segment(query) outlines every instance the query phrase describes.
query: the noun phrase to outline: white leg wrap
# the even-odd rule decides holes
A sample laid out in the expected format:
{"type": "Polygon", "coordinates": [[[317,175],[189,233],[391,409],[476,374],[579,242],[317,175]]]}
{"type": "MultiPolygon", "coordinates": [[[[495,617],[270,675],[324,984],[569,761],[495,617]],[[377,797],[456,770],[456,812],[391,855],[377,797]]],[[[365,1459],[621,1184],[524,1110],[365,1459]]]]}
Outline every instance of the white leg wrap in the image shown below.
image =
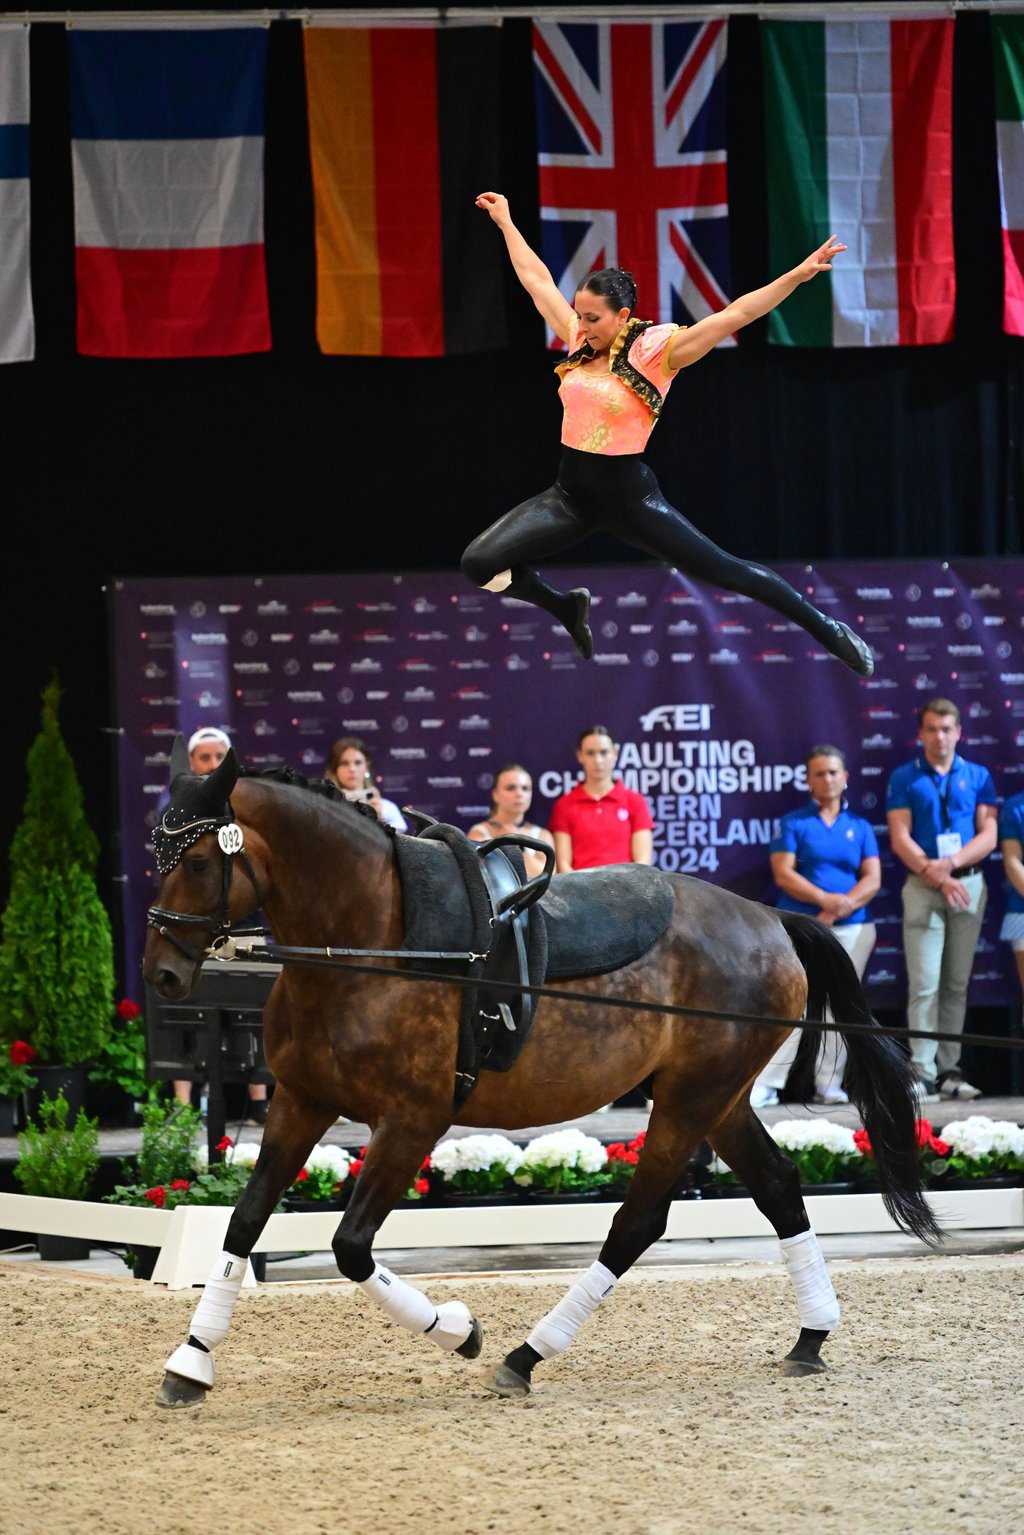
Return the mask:
{"type": "Polygon", "coordinates": [[[561,1353],[570,1345],[580,1328],[615,1287],[618,1278],[600,1262],[594,1262],[584,1275],[534,1328],[526,1341],[542,1358],[547,1359],[561,1353]]]}
{"type": "Polygon", "coordinates": [[[436,1321],[427,1331],[425,1336],[444,1351],[453,1351],[466,1341],[472,1330],[473,1318],[471,1313],[462,1301],[447,1301],[437,1307],[436,1321]]]}
{"type": "Polygon", "coordinates": [[[808,1231],[780,1240],[782,1255],[797,1298],[799,1319],[802,1327],[820,1331],[830,1331],[837,1326],[840,1316],[839,1303],[826,1267],[815,1232],[808,1231]]]}
{"type": "Polygon", "coordinates": [[[214,1361],[212,1355],[188,1343],[184,1343],[166,1360],[165,1369],[185,1378],[194,1381],[208,1389],[212,1388],[214,1381],[214,1361]]]}
{"type": "Polygon", "coordinates": [[[496,593],[504,591],[510,586],[512,579],[512,573],[509,568],[498,573],[483,585],[483,589],[496,593]]]}
{"type": "Polygon", "coordinates": [[[421,1334],[434,1325],[438,1314],[437,1309],[423,1292],[410,1285],[386,1268],[375,1263],[373,1274],[366,1280],[359,1283],[359,1288],[379,1306],[391,1320],[411,1332],[421,1334]]]}
{"type": "Polygon", "coordinates": [[[227,1334],[233,1312],[248,1264],[248,1260],[223,1252],[214,1265],[192,1320],[190,1333],[211,1350],[221,1342],[227,1334]]]}

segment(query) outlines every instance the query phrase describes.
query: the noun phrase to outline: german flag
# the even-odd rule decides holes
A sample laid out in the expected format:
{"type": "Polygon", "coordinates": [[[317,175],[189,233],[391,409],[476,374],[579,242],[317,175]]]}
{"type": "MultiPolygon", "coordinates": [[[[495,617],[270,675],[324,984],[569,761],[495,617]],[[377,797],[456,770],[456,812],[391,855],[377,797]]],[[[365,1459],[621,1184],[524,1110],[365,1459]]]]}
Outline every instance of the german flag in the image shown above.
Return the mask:
{"type": "Polygon", "coordinates": [[[304,35],[317,251],[317,338],[323,353],[377,356],[437,356],[500,348],[506,343],[502,264],[505,250],[490,221],[473,206],[476,194],[498,183],[499,32],[498,28],[415,22],[388,26],[309,25],[304,35]]]}

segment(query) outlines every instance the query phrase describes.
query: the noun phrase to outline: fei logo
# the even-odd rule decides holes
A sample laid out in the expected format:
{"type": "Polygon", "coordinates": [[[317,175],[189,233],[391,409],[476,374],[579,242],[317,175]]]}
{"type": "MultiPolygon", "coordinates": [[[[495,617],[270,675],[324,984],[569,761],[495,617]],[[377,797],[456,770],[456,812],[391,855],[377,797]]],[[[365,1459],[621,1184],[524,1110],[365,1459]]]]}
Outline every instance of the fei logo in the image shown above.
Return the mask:
{"type": "Polygon", "coordinates": [[[649,732],[660,726],[665,731],[685,732],[690,731],[706,731],[710,729],[712,704],[706,703],[697,704],[678,704],[657,706],[640,717],[640,723],[644,732],[649,732]]]}

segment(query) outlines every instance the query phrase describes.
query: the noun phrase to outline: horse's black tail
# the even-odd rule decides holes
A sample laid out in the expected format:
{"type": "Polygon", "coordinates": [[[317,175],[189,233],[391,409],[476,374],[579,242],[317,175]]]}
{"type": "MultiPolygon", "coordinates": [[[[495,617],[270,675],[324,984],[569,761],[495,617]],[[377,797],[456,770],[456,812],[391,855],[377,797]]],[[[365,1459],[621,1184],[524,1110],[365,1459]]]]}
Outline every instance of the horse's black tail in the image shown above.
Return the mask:
{"type": "MultiPolygon", "coordinates": [[[[942,1231],[923,1195],[916,1128],[917,1110],[912,1064],[899,1044],[884,1033],[872,1015],[853,964],[846,950],[827,926],[806,915],[779,910],[778,915],[808,976],[807,1018],[811,1021],[824,1021],[828,1009],[848,1047],[847,1087],[863,1118],[877,1166],[884,1204],[898,1226],[929,1243],[941,1240],[942,1231]],[[845,1032],[843,1023],[873,1026],[879,1032],[845,1032]]],[[[796,1062],[802,1065],[812,1053],[816,1056],[822,1037],[819,1030],[804,1030],[796,1062]]]]}

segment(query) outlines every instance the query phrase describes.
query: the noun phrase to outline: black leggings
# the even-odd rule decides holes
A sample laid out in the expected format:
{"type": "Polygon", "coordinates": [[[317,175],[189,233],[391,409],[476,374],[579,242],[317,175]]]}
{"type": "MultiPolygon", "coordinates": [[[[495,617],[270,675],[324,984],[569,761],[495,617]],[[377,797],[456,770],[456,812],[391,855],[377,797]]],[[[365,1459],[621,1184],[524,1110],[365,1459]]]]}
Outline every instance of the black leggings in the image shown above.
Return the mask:
{"type": "Polygon", "coordinates": [[[632,546],[708,584],[754,598],[801,626],[828,650],[846,660],[849,643],[836,620],[821,613],[773,570],[738,558],[720,549],[665,500],[654,474],[639,455],[606,456],[564,448],[557,480],[551,488],[511,509],[476,538],[462,554],[462,571],[475,585],[484,586],[502,571],[511,570],[509,594],[542,607],[565,624],[575,611],[569,597],[546,584],[530,566],[530,562],[562,552],[593,531],[608,531],[632,546]]]}

